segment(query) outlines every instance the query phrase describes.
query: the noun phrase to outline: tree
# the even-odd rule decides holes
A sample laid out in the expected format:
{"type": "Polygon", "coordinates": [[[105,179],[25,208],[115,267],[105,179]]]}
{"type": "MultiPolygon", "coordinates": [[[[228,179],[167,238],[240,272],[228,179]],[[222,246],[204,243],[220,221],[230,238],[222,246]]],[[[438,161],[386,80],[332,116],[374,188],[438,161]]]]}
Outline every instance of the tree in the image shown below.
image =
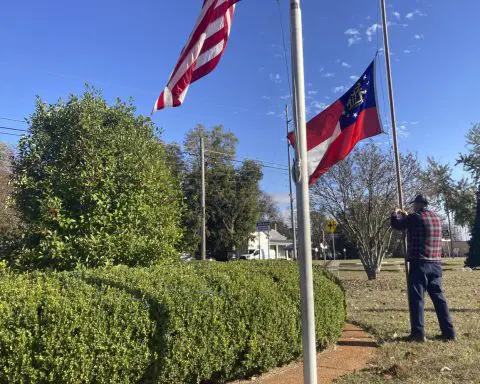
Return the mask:
{"type": "Polygon", "coordinates": [[[326,233],[326,224],[328,219],[326,215],[322,212],[312,210],[310,213],[311,231],[312,249],[317,248],[320,250],[316,256],[319,257],[321,253],[320,248],[320,244],[324,242],[328,242],[328,233],[326,233]]]}
{"type": "Polygon", "coordinates": [[[30,120],[30,135],[20,140],[18,156],[14,160],[15,203],[26,225],[25,238],[18,252],[17,264],[25,268],[43,268],[70,269],[80,265],[91,267],[120,264],[149,266],[161,258],[177,257],[176,247],[181,237],[179,222],[182,210],[182,196],[180,186],[170,170],[165,146],[156,134],[156,130],[150,119],[135,115],[134,105],[117,100],[113,106],[108,105],[97,90],[88,89],[79,97],[71,95],[67,102],[59,101],[51,106],[37,99],[36,109],[30,120]]]}
{"type": "Polygon", "coordinates": [[[11,232],[16,227],[18,220],[17,214],[16,213],[9,203],[12,192],[12,187],[10,182],[11,174],[11,161],[13,154],[7,144],[0,142],[0,232],[2,233],[11,232]]]}
{"type": "MultiPolygon", "coordinates": [[[[389,249],[392,237],[392,231],[389,224],[390,215],[397,203],[396,178],[393,160],[388,152],[382,150],[371,141],[367,145],[357,148],[349,157],[338,164],[323,176],[312,188],[311,192],[313,204],[318,211],[326,212],[336,219],[350,241],[358,250],[363,265],[369,279],[375,279],[380,271],[382,261],[389,249]]],[[[418,177],[420,170],[418,161],[413,154],[409,153],[401,157],[401,165],[403,185],[405,196],[412,197],[421,189],[418,177]]]]}
{"type": "Polygon", "coordinates": [[[467,142],[467,146],[470,151],[466,154],[460,154],[457,164],[462,164],[465,170],[470,173],[477,187],[476,198],[476,210],[474,222],[472,229],[472,236],[469,242],[470,247],[465,264],[472,268],[480,267],[480,124],[474,124],[466,136],[467,142]]]}
{"type": "Polygon", "coordinates": [[[9,260],[12,253],[15,248],[18,241],[21,229],[21,222],[19,218],[18,213],[13,206],[11,200],[13,189],[11,183],[11,162],[13,155],[12,151],[7,144],[0,142],[0,261],[5,261],[9,260]]]}
{"type": "Polygon", "coordinates": [[[280,212],[279,207],[277,203],[271,195],[262,191],[259,196],[260,218],[261,221],[270,221],[272,228],[276,226],[278,232],[290,239],[293,237],[293,232],[291,227],[287,224],[285,219],[280,212]]]}
{"type": "Polygon", "coordinates": [[[199,207],[200,185],[199,143],[200,137],[204,137],[205,156],[207,251],[212,255],[218,255],[228,250],[234,250],[246,244],[251,234],[255,229],[255,224],[259,217],[260,209],[258,204],[260,192],[259,185],[262,175],[259,165],[253,161],[244,161],[240,167],[234,167],[234,159],[238,140],[232,133],[224,131],[222,126],[216,126],[207,131],[201,124],[188,133],[185,142],[185,149],[191,155],[187,162],[184,189],[188,211],[184,218],[189,228],[187,236],[191,239],[192,250],[197,250],[200,239],[200,211],[199,207]]]}
{"type": "Polygon", "coordinates": [[[471,231],[475,222],[476,202],[476,190],[475,185],[463,177],[461,180],[457,182],[454,188],[450,205],[455,218],[455,223],[464,227],[468,227],[471,231]]]}

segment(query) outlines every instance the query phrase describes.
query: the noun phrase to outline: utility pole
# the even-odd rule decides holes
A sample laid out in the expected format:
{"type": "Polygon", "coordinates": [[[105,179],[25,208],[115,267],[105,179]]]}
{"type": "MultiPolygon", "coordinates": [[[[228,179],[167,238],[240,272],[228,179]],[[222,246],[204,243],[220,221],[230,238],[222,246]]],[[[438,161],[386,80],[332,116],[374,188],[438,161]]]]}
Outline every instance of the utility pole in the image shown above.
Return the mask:
{"type": "Polygon", "coordinates": [[[204,146],[204,137],[202,132],[200,139],[200,147],[201,169],[201,260],[206,260],[206,219],[205,198],[205,160],[204,155],[205,151],[204,146]]]}
{"type": "MultiPolygon", "coordinates": [[[[297,261],[297,243],[296,228],[294,215],[293,202],[292,182],[291,167],[290,145],[287,139],[288,168],[289,176],[289,193],[290,201],[291,219],[291,223],[293,234],[293,259],[297,261]]],[[[286,126],[287,136],[289,132],[289,121],[290,123],[288,112],[288,105],[286,105],[285,108],[286,126]]]]}
{"type": "Polygon", "coordinates": [[[290,0],[291,28],[291,49],[293,88],[293,109],[296,132],[295,137],[296,168],[295,177],[297,192],[297,220],[299,227],[299,252],[300,292],[301,305],[302,339],[304,366],[303,370],[304,376],[304,384],[317,384],[316,351],[316,340],[314,314],[314,299],[311,242],[309,193],[309,177],[307,163],[305,88],[303,54],[302,22],[300,4],[300,0],[290,0]]]}

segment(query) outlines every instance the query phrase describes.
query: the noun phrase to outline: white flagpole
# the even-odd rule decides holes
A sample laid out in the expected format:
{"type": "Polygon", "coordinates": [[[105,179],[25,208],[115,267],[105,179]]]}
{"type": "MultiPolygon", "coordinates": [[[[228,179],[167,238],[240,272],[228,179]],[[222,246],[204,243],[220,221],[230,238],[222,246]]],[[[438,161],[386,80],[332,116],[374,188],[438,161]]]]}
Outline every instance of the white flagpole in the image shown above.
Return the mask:
{"type": "Polygon", "coordinates": [[[292,63],[294,118],[296,130],[295,141],[295,147],[297,166],[297,178],[296,182],[297,194],[297,220],[299,227],[299,256],[298,260],[300,273],[301,314],[302,322],[302,339],[304,363],[304,384],[317,384],[316,353],[313,280],[311,242],[309,192],[309,178],[307,164],[306,119],[304,73],[303,52],[302,27],[300,0],[290,0],[291,12],[291,25],[292,63]]]}

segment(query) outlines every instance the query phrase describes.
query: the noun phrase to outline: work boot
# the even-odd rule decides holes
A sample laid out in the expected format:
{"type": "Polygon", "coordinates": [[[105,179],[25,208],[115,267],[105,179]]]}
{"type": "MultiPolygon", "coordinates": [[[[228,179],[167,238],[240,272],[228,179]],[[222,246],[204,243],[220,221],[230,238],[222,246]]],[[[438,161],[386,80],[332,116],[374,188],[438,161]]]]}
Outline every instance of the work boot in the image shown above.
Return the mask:
{"type": "Polygon", "coordinates": [[[406,337],[401,341],[412,342],[414,342],[423,343],[427,341],[426,337],[423,335],[410,335],[406,337]]]}
{"type": "Polygon", "coordinates": [[[435,340],[441,341],[448,342],[456,341],[456,336],[454,335],[443,335],[443,334],[435,337],[435,340]]]}

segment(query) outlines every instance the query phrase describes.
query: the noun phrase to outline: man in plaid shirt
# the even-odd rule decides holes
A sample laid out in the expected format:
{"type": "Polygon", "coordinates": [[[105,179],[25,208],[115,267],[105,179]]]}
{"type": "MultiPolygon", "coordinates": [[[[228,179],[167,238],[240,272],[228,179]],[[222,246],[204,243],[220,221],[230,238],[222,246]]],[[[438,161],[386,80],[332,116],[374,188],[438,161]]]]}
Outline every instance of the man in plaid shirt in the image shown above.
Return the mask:
{"type": "Polygon", "coordinates": [[[424,328],[424,295],[426,290],[434,305],[442,334],[439,339],[446,340],[455,340],[455,331],[443,291],[442,284],[442,272],[441,261],[442,245],[441,241],[442,233],[441,219],[433,212],[427,210],[428,202],[421,194],[412,201],[414,213],[408,215],[398,208],[391,216],[391,226],[398,230],[407,230],[408,248],[407,259],[410,263],[410,270],[408,278],[408,284],[411,326],[410,340],[422,342],[426,340],[424,328]]]}

